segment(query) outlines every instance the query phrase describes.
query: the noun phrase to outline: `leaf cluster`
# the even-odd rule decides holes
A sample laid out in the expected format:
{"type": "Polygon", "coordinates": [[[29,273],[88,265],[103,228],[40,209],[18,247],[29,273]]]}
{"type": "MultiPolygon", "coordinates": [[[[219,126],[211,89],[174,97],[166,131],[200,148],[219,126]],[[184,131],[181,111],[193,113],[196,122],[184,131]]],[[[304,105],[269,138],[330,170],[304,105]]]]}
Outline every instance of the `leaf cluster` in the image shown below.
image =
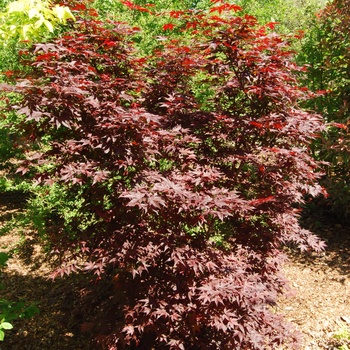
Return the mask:
{"type": "Polygon", "coordinates": [[[18,38],[21,40],[28,40],[42,38],[46,32],[53,33],[56,26],[60,24],[66,24],[68,19],[76,20],[68,7],[63,7],[58,5],[52,6],[51,2],[47,0],[40,1],[26,0],[19,0],[8,3],[4,12],[0,13],[0,36],[1,44],[4,45],[13,38],[18,38]]]}

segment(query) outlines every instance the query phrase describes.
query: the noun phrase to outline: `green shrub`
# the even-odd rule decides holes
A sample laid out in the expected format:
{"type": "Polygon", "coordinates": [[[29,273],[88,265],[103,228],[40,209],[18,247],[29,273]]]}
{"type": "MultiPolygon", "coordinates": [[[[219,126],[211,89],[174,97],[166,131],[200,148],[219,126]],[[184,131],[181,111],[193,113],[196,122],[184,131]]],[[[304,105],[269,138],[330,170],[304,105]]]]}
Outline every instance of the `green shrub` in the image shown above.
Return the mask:
{"type": "Polygon", "coordinates": [[[348,328],[347,327],[343,327],[342,329],[334,333],[333,337],[343,344],[337,347],[338,350],[349,350],[348,344],[349,346],[350,344],[350,332],[348,328]]]}
{"type": "Polygon", "coordinates": [[[328,124],[327,131],[314,143],[314,153],[317,158],[328,163],[323,183],[330,195],[327,202],[334,216],[342,220],[348,220],[350,212],[350,186],[349,182],[350,174],[350,164],[349,160],[350,148],[350,31],[350,21],[349,0],[342,1],[334,0],[316,18],[313,27],[306,36],[302,50],[298,58],[300,62],[308,64],[307,78],[305,82],[313,91],[319,92],[317,97],[307,105],[323,115],[328,124]]]}

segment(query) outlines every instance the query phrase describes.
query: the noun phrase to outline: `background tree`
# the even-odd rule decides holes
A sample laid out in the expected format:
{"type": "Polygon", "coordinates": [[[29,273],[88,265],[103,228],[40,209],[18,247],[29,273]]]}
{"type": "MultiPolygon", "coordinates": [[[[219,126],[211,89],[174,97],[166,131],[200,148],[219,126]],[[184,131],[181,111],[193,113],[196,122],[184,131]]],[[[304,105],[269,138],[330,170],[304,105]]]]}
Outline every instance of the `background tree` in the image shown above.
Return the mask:
{"type": "Polygon", "coordinates": [[[314,100],[310,106],[320,112],[329,124],[327,131],[315,146],[315,155],[321,159],[329,162],[327,173],[324,183],[330,194],[328,202],[331,206],[332,214],[341,219],[349,218],[350,208],[349,204],[350,196],[349,177],[350,173],[349,162],[350,147],[349,140],[349,120],[350,114],[349,110],[350,100],[350,45],[349,38],[350,22],[349,1],[333,1],[322,11],[318,15],[313,28],[307,35],[302,51],[299,56],[299,61],[309,64],[307,83],[314,92],[320,90],[324,93],[314,100]]]}
{"type": "Polygon", "coordinates": [[[294,33],[299,30],[308,31],[316,13],[326,5],[327,0],[280,0],[265,0],[261,1],[255,0],[238,0],[234,2],[241,6],[246,13],[256,16],[260,23],[278,22],[276,29],[279,33],[290,34],[294,33]]]}

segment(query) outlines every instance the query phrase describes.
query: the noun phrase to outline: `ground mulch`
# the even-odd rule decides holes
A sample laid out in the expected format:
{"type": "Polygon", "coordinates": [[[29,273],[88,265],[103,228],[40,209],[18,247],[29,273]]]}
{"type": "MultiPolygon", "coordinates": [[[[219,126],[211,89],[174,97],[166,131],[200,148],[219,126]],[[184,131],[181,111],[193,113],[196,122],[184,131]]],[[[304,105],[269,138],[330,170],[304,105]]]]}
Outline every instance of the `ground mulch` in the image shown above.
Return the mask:
{"type": "Polygon", "coordinates": [[[284,272],[291,284],[295,296],[281,301],[279,305],[279,311],[287,317],[302,333],[304,341],[303,349],[307,350],[330,349],[336,349],[341,346],[350,348],[350,226],[343,224],[317,222],[316,227],[311,227],[327,244],[326,252],[319,254],[312,253],[306,254],[299,254],[290,251],[289,260],[285,267],[284,272]],[[336,340],[335,335],[342,332],[348,335],[348,339],[336,340]]]}

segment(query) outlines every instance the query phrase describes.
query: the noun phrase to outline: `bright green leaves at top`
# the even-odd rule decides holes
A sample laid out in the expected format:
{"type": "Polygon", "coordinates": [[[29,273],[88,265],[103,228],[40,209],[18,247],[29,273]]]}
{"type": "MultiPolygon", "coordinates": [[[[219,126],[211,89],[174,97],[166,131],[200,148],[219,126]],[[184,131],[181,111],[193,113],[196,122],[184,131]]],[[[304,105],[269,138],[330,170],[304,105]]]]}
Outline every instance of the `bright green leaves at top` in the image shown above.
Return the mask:
{"type": "Polygon", "coordinates": [[[32,40],[40,38],[50,33],[53,33],[59,24],[66,24],[68,19],[75,20],[75,18],[68,7],[56,5],[54,7],[49,0],[19,0],[9,3],[6,7],[5,11],[0,14],[0,42],[5,45],[14,38],[21,40],[32,40]]]}

